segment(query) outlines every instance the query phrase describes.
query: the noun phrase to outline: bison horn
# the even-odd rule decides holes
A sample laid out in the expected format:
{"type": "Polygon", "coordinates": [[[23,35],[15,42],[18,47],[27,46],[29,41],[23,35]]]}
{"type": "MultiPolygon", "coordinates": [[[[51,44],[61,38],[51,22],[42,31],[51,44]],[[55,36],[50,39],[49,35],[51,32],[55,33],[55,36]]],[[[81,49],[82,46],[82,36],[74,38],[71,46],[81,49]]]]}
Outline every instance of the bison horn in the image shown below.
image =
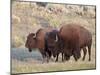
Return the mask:
{"type": "Polygon", "coordinates": [[[56,38],[55,42],[59,41],[58,40],[58,36],[56,34],[56,38]]]}
{"type": "Polygon", "coordinates": [[[33,38],[36,38],[36,34],[34,34],[33,38]]]}

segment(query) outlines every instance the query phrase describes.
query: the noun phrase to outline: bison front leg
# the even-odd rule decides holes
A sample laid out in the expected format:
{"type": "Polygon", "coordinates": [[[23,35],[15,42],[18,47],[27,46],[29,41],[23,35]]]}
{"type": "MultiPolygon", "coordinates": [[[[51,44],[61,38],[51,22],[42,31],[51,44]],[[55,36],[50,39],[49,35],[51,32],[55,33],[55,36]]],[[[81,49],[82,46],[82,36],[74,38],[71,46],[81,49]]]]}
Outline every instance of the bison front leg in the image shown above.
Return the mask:
{"type": "Polygon", "coordinates": [[[73,55],[76,62],[81,56],[80,52],[80,48],[78,47],[79,48],[74,48],[73,53],[73,55]]]}
{"type": "Polygon", "coordinates": [[[45,61],[46,56],[42,54],[42,59],[43,57],[42,63],[46,62],[45,61]]]}
{"type": "Polygon", "coordinates": [[[58,60],[59,53],[58,52],[56,58],[55,62],[59,61],[58,60]]]}
{"type": "Polygon", "coordinates": [[[46,54],[47,60],[46,58],[47,64],[49,62],[50,58],[49,54],[48,53],[47,51],[46,54]]]}
{"type": "Polygon", "coordinates": [[[64,53],[62,53],[62,61],[64,61],[64,53]]]}
{"type": "Polygon", "coordinates": [[[46,60],[48,63],[52,55],[51,51],[47,50],[46,52],[46,56],[47,58],[46,60]]]}
{"type": "Polygon", "coordinates": [[[42,63],[44,63],[46,59],[46,53],[42,50],[40,50],[40,52],[42,56],[42,63]]]}

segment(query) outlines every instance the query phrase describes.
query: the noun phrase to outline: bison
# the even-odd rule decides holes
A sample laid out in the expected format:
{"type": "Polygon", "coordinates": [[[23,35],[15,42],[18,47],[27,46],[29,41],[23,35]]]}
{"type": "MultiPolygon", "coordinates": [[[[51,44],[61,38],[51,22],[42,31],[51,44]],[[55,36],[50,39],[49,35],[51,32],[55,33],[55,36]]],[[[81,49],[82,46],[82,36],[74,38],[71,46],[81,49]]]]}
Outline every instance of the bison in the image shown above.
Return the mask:
{"type": "Polygon", "coordinates": [[[36,33],[30,33],[27,37],[26,44],[25,42],[25,47],[29,49],[29,52],[31,52],[33,48],[38,48],[40,52],[41,53],[43,58],[43,63],[45,59],[47,56],[47,59],[48,57],[47,62],[48,60],[51,56],[51,52],[48,51],[50,50],[46,50],[45,45],[45,40],[44,39],[46,32],[50,32],[52,29],[53,28],[48,28],[42,29],[43,28],[39,29],[36,33]]]}
{"type": "Polygon", "coordinates": [[[45,38],[46,46],[45,46],[51,53],[52,55],[53,53],[53,57],[56,57],[56,61],[54,62],[58,61],[58,57],[59,53],[62,53],[62,61],[63,59],[63,54],[62,50],[63,48],[63,44],[62,40],[58,37],[55,38],[56,33],[58,36],[57,32],[58,34],[58,30],[52,30],[51,32],[47,32],[45,36],[45,38]],[[56,38],[59,38],[59,42],[55,42],[54,44],[54,40],[58,39],[56,38]],[[54,39],[53,40],[53,38],[54,38],[54,39]]]}
{"type": "MultiPolygon", "coordinates": [[[[63,52],[64,54],[65,59],[64,57],[64,59],[68,60],[71,58],[69,57],[73,55],[76,61],[81,57],[81,56],[80,52],[82,48],[84,53],[83,59],[84,61],[87,51],[86,47],[88,47],[89,59],[90,62],[91,58],[91,50],[92,40],[92,36],[90,32],[88,30],[81,26],[77,24],[66,24],[68,25],[63,25],[60,29],[60,31],[54,31],[54,30],[50,32],[49,32],[47,36],[48,36],[47,41],[48,39],[47,45],[48,43],[48,49],[50,44],[51,46],[52,44],[52,48],[54,49],[50,49],[53,51],[50,51],[54,54],[52,55],[57,55],[57,58],[60,52],[62,53],[62,61],[63,59],[63,52]],[[52,39],[52,43],[51,41],[52,39]]],[[[58,61],[58,58],[55,60],[58,61]]]]}

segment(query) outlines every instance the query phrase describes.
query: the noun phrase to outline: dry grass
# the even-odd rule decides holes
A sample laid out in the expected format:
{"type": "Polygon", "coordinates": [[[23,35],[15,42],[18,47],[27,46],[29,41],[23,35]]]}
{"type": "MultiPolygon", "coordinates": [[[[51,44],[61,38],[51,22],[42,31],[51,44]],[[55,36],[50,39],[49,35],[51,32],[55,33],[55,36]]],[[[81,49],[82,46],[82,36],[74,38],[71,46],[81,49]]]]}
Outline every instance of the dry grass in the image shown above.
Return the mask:
{"type": "Polygon", "coordinates": [[[80,70],[91,69],[95,69],[96,68],[95,61],[93,61],[89,62],[88,60],[82,61],[81,59],[77,62],[75,62],[72,58],[70,61],[62,62],[61,61],[54,63],[56,62],[52,62],[41,64],[43,63],[37,62],[35,61],[37,60],[31,60],[31,62],[20,62],[13,60],[12,65],[13,63],[12,68],[12,73],[29,73],[34,72],[32,73],[37,72],[43,72],[58,71],[67,71],[72,70],[70,71],[76,70],[80,70]]]}
{"type": "Polygon", "coordinates": [[[94,46],[96,45],[92,46],[92,53],[91,57],[92,59],[89,63],[88,59],[88,55],[87,53],[85,61],[82,61],[83,53],[84,52],[80,52],[82,53],[82,57],[76,62],[72,56],[71,59],[68,61],[62,62],[61,60],[61,56],[60,54],[59,61],[55,63],[54,60],[55,59],[51,59],[49,63],[42,63],[42,59],[40,53],[36,51],[38,53],[32,52],[34,53],[30,53],[26,50],[22,49],[23,50],[16,48],[16,51],[14,51],[15,53],[14,52],[12,56],[16,57],[14,58],[12,58],[12,73],[30,73],[39,72],[43,72],[58,71],[67,71],[72,70],[70,71],[77,70],[83,70],[90,69],[94,69],[96,68],[95,55],[95,50],[94,46]],[[17,55],[19,56],[16,56],[17,55]]]}
{"type": "Polygon", "coordinates": [[[95,33],[95,16],[94,14],[91,16],[89,16],[91,13],[95,13],[95,7],[91,6],[85,6],[73,5],[69,5],[53,4],[48,4],[46,8],[38,6],[34,3],[27,2],[23,2],[13,1],[12,6],[12,40],[13,44],[12,47],[23,47],[26,39],[26,36],[30,33],[28,32],[33,32],[37,30],[35,29],[40,29],[37,27],[47,27],[51,26],[56,28],[60,28],[61,26],[59,25],[63,24],[74,23],[78,23],[88,29],[93,33],[95,33]],[[80,11],[83,13],[87,13],[85,16],[84,14],[82,15],[76,13],[80,13],[80,11]],[[19,39],[19,42],[17,42],[16,37],[20,38],[19,39]],[[87,9],[87,11],[85,10],[83,10],[83,8],[87,9]],[[51,8],[53,10],[48,10],[51,8]],[[92,17],[93,15],[94,17],[92,17]]]}
{"type": "Polygon", "coordinates": [[[95,65],[92,63],[81,63],[77,64],[73,63],[69,64],[70,63],[52,63],[48,64],[44,64],[46,65],[42,64],[36,64],[34,65],[30,64],[32,65],[27,64],[26,65],[24,64],[25,65],[22,64],[21,66],[17,66],[17,68],[12,68],[15,69],[12,73],[29,73],[40,72],[44,72],[57,71],[66,71],[73,70],[71,71],[76,70],[80,70],[91,69],[95,69],[95,65]],[[25,66],[27,65],[27,67],[25,66]],[[69,67],[69,65],[70,65],[70,66],[69,67]]]}
{"type": "MultiPolygon", "coordinates": [[[[39,7],[33,3],[32,2],[31,7],[29,2],[18,2],[14,1],[12,5],[12,47],[17,49],[16,52],[17,54],[18,52],[17,50],[22,50],[20,49],[17,48],[19,47],[20,47],[24,49],[24,45],[25,43],[26,37],[29,33],[30,32],[34,32],[36,28],[50,26],[58,28],[62,27],[59,24],[78,23],[87,29],[92,33],[93,40],[92,47],[92,56],[91,54],[92,61],[89,62],[88,59],[88,53],[85,61],[82,61],[82,57],[77,63],[73,58],[73,56],[70,61],[62,62],[60,61],[56,63],[54,61],[50,61],[50,63],[46,63],[42,64],[41,61],[35,60],[34,57],[31,59],[29,58],[32,56],[28,57],[27,53],[25,54],[23,50],[22,51],[22,53],[19,53],[23,58],[23,60],[12,59],[12,73],[21,73],[38,72],[56,71],[67,70],[72,70],[89,69],[94,69],[96,68],[95,61],[96,42],[95,39],[96,39],[95,30],[95,11],[95,7],[91,6],[92,9],[85,11],[79,11],[83,9],[79,9],[77,8],[81,6],[66,5],[67,6],[62,5],[48,4],[47,8],[39,7]],[[51,11],[48,10],[48,8],[52,8],[50,7],[54,8],[56,7],[57,9],[62,8],[63,8],[62,12],[58,12],[56,15],[56,8],[55,10],[51,11]],[[77,14],[78,13],[79,13],[82,12],[83,15],[77,14]],[[70,7],[71,6],[72,9],[69,9],[70,7]],[[76,10],[77,9],[79,10],[76,10]],[[28,61],[25,61],[26,60],[28,61]]],[[[82,7],[89,8],[85,6],[84,6],[82,7]]],[[[21,58],[20,56],[19,58],[21,58]]],[[[60,58],[59,60],[61,60],[60,58]]]]}

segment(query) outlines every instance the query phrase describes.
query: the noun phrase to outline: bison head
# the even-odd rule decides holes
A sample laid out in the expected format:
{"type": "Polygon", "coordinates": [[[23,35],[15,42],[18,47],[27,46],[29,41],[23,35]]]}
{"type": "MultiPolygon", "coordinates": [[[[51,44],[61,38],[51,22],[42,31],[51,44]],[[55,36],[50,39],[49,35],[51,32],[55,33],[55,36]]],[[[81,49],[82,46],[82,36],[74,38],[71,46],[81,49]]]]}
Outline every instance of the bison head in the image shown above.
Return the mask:
{"type": "Polygon", "coordinates": [[[25,42],[25,47],[29,49],[29,52],[32,52],[32,49],[35,48],[36,48],[36,34],[32,33],[30,33],[27,37],[26,44],[25,42]]]}
{"type": "Polygon", "coordinates": [[[47,33],[46,36],[46,37],[48,48],[52,53],[55,58],[58,53],[59,52],[58,49],[59,48],[58,45],[59,40],[58,35],[58,31],[56,30],[52,30],[52,31],[47,33]]]}
{"type": "Polygon", "coordinates": [[[52,45],[57,43],[59,41],[58,32],[57,30],[52,30],[50,33],[49,31],[47,35],[47,39],[49,42],[47,43],[52,43],[52,45]]]}

